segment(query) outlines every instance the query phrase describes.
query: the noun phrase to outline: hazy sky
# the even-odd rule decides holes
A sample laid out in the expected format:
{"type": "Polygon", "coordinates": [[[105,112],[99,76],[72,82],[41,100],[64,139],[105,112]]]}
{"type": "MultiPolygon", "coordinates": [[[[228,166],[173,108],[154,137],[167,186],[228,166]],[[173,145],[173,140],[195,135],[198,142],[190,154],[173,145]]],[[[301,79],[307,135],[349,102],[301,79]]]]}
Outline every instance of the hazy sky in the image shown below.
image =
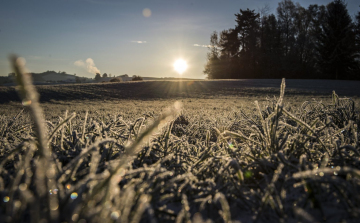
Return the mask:
{"type": "MultiPolygon", "coordinates": [[[[178,75],[173,69],[172,65],[176,59],[182,58],[188,62],[189,68],[182,76],[193,78],[204,78],[203,70],[208,50],[205,46],[209,44],[210,34],[214,31],[220,31],[235,27],[235,18],[234,14],[245,8],[258,10],[268,4],[274,14],[279,0],[148,0],[0,0],[0,76],[7,75],[10,71],[7,58],[9,54],[15,53],[25,58],[27,62],[26,67],[33,72],[42,72],[48,70],[62,71],[79,76],[94,77],[88,70],[93,72],[97,69],[102,73],[117,75],[127,74],[132,75],[164,77],[177,77],[178,75]]],[[[353,16],[359,10],[360,0],[347,0],[349,14],[353,16]]],[[[298,1],[304,8],[311,4],[328,4],[331,0],[302,0],[298,1]]]]}

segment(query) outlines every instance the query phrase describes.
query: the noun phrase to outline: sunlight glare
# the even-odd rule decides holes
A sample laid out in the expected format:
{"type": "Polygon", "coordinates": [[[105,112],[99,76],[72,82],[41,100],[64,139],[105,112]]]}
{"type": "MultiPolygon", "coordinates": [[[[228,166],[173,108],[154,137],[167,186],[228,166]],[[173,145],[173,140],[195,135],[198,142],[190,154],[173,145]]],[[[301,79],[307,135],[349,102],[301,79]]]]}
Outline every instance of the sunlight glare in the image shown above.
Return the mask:
{"type": "Polygon", "coordinates": [[[174,69],[177,73],[181,74],[185,72],[187,68],[188,67],[187,62],[182,59],[177,59],[179,60],[176,60],[174,64],[173,63],[174,69]]]}

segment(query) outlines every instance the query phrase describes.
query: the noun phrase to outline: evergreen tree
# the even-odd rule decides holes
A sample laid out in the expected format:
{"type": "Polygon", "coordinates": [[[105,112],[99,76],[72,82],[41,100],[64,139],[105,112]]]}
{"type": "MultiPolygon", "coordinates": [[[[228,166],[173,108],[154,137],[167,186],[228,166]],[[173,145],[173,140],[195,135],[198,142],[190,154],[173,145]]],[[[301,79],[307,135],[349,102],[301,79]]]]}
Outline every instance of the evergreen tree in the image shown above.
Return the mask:
{"type": "Polygon", "coordinates": [[[282,0],[278,5],[277,11],[277,15],[278,23],[280,31],[280,38],[282,49],[282,55],[280,55],[281,65],[280,70],[283,77],[290,78],[296,78],[295,72],[297,69],[298,59],[296,53],[296,28],[295,24],[296,22],[296,5],[290,0],[282,0]]]}
{"type": "Polygon", "coordinates": [[[221,76],[222,74],[221,68],[220,63],[221,65],[220,58],[220,53],[218,47],[218,34],[215,30],[211,35],[210,40],[210,44],[209,48],[210,52],[207,55],[207,62],[204,69],[204,74],[208,75],[207,78],[210,79],[218,79],[225,78],[221,76]]]}
{"type": "Polygon", "coordinates": [[[236,78],[257,78],[257,71],[259,60],[259,53],[260,31],[260,15],[253,10],[240,10],[240,14],[235,14],[237,24],[235,30],[234,30],[237,34],[238,44],[233,44],[240,47],[238,55],[238,63],[239,67],[236,78]]]}
{"type": "Polygon", "coordinates": [[[240,46],[239,44],[238,35],[237,31],[233,29],[228,29],[230,30],[225,30],[220,33],[220,39],[218,43],[218,44],[220,48],[221,56],[228,57],[234,57],[238,56],[240,46]]]}
{"type": "Polygon", "coordinates": [[[355,38],[357,54],[357,69],[354,73],[356,74],[355,79],[359,80],[360,78],[360,11],[359,11],[356,16],[355,19],[355,38]]]}
{"type": "Polygon", "coordinates": [[[355,19],[355,35],[357,50],[359,54],[360,52],[360,11],[359,11],[356,16],[355,19]]]}
{"type": "Polygon", "coordinates": [[[230,79],[234,79],[238,78],[237,75],[239,69],[238,63],[239,49],[240,47],[238,37],[238,33],[233,29],[228,29],[230,30],[225,30],[220,33],[220,39],[218,43],[218,44],[220,51],[220,66],[223,72],[222,73],[222,78],[230,79]]]}
{"type": "Polygon", "coordinates": [[[295,26],[295,31],[296,35],[295,44],[295,52],[297,59],[299,62],[299,64],[306,64],[306,63],[309,58],[309,54],[308,56],[307,51],[309,48],[309,43],[310,45],[309,38],[310,37],[309,33],[312,20],[312,15],[309,10],[306,9],[298,4],[296,5],[295,22],[294,20],[295,26]]]}
{"type": "Polygon", "coordinates": [[[319,38],[317,38],[321,35],[322,31],[322,24],[324,23],[325,19],[326,11],[326,7],[323,5],[319,5],[321,6],[314,4],[316,5],[310,5],[308,8],[309,14],[311,15],[312,21],[311,19],[311,24],[309,32],[309,42],[308,53],[310,57],[308,61],[308,66],[313,71],[311,72],[306,72],[311,74],[306,78],[324,78],[317,68],[319,67],[318,64],[318,59],[320,56],[318,49],[317,51],[317,47],[319,44],[319,38]]]}
{"type": "Polygon", "coordinates": [[[353,30],[354,26],[346,8],[346,4],[341,0],[335,0],[328,4],[326,14],[322,28],[323,31],[319,37],[318,49],[319,53],[319,66],[322,73],[329,79],[340,79],[355,78],[351,75],[357,66],[356,57],[357,52],[355,42],[355,36],[353,30]]]}
{"type": "Polygon", "coordinates": [[[280,31],[278,27],[278,23],[276,18],[274,14],[270,14],[272,15],[262,17],[262,23],[261,30],[260,50],[259,59],[260,60],[259,67],[259,71],[261,75],[261,78],[282,78],[279,68],[281,67],[281,62],[280,60],[281,54],[280,31]]]}
{"type": "Polygon", "coordinates": [[[320,34],[313,31],[318,30],[321,32],[320,26],[318,25],[322,18],[321,11],[324,7],[320,7],[320,8],[316,5],[311,5],[306,9],[297,3],[295,10],[294,20],[295,42],[293,50],[293,68],[291,72],[293,73],[292,77],[297,78],[313,78],[316,73],[315,67],[316,61],[314,55],[316,54],[315,45],[315,39],[317,39],[317,34],[320,34]]]}
{"type": "Polygon", "coordinates": [[[278,3],[277,14],[278,21],[281,32],[282,44],[283,42],[284,50],[284,56],[288,56],[288,55],[291,51],[294,45],[295,39],[295,21],[296,7],[294,3],[290,0],[282,0],[282,1],[278,3]]]}
{"type": "Polygon", "coordinates": [[[249,51],[254,50],[255,47],[256,49],[259,30],[259,19],[260,15],[253,10],[248,10],[250,9],[244,10],[240,9],[240,13],[236,14],[235,13],[236,18],[236,22],[237,22],[235,30],[238,34],[240,49],[240,51],[249,51]]]}

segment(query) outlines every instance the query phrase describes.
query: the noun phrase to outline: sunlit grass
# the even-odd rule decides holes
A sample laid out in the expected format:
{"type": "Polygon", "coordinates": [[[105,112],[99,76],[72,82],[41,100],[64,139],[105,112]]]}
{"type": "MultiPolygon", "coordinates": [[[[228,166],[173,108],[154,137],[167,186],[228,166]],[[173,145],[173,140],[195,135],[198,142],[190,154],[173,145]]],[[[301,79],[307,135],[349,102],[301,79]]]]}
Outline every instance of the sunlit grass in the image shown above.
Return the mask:
{"type": "Polygon", "coordinates": [[[1,202],[0,221],[5,222],[106,222],[202,222],[207,219],[214,222],[229,222],[233,220],[266,222],[295,221],[301,222],[355,220],[359,218],[360,188],[359,113],[351,99],[340,98],[334,93],[327,102],[310,100],[302,104],[292,105],[287,102],[284,79],[280,89],[280,96],[276,98],[260,98],[255,102],[234,97],[226,99],[182,99],[183,106],[192,105],[192,109],[180,109],[173,99],[161,103],[137,101],[99,102],[84,107],[66,102],[51,105],[47,103],[41,106],[37,102],[36,91],[29,82],[23,80],[24,74],[14,58],[13,63],[19,79],[20,98],[33,101],[14,115],[0,115],[0,188],[1,202]]]}

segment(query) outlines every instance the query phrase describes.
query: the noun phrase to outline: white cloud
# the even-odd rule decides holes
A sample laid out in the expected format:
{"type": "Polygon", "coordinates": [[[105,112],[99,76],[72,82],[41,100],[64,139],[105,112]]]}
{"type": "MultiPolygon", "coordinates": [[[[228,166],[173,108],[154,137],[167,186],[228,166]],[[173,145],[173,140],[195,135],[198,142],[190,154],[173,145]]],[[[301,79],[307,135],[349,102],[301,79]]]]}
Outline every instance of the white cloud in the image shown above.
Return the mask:
{"type": "Polygon", "coordinates": [[[84,61],[80,60],[77,61],[76,62],[75,60],[74,65],[81,67],[85,67],[85,65],[84,61]]]}
{"type": "Polygon", "coordinates": [[[203,45],[197,44],[193,44],[193,46],[200,47],[208,48],[212,48],[214,46],[208,45],[203,45]]]}
{"type": "Polygon", "coordinates": [[[131,41],[132,43],[136,43],[140,44],[147,43],[147,41],[131,41]]]}
{"type": "Polygon", "coordinates": [[[93,59],[91,58],[87,58],[85,61],[85,62],[82,60],[78,60],[74,62],[74,65],[80,67],[85,68],[88,72],[93,74],[100,73],[100,70],[96,67],[93,59]]]}

